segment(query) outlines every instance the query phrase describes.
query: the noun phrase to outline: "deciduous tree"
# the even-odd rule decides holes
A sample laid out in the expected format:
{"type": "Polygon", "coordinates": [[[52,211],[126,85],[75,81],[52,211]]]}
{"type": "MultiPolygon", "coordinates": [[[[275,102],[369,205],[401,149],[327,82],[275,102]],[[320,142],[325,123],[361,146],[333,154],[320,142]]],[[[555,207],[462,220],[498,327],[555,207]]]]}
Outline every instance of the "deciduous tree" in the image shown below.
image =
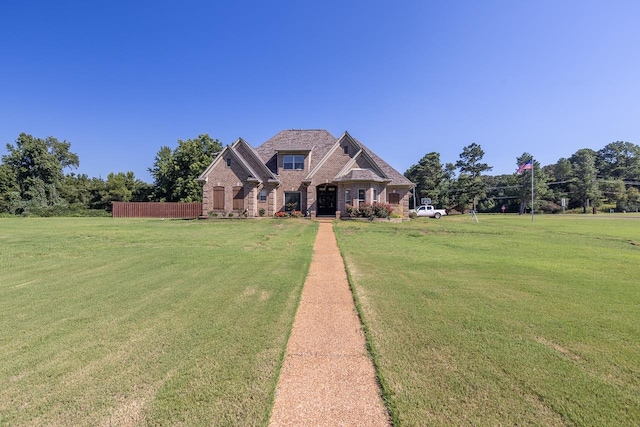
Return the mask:
{"type": "Polygon", "coordinates": [[[173,150],[165,146],[161,147],[156,155],[153,167],[148,170],[153,177],[155,189],[154,198],[159,201],[190,202],[202,200],[202,187],[195,180],[213,160],[222,147],[219,141],[211,138],[207,133],[186,141],[178,140],[178,146],[173,150]]]}
{"type": "Polygon", "coordinates": [[[9,168],[17,186],[18,199],[23,205],[18,210],[22,210],[31,206],[38,208],[50,207],[64,202],[59,193],[64,169],[78,167],[79,163],[78,156],[70,151],[71,143],[64,141],[60,142],[55,137],[48,137],[43,140],[21,132],[14,145],[7,144],[7,155],[2,156],[2,162],[9,168]]]}

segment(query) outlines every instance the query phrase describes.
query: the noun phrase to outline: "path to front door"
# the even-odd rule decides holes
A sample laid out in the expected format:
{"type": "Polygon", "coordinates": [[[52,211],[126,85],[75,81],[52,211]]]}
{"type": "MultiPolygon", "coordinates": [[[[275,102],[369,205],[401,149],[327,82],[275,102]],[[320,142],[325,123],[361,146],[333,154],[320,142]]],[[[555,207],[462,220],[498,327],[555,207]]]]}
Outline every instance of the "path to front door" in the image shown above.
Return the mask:
{"type": "Polygon", "coordinates": [[[276,390],[275,401],[269,426],[328,426],[333,425],[390,426],[389,418],[381,399],[373,365],[366,351],[364,334],[355,307],[348,282],[343,261],[338,248],[331,222],[320,222],[309,272],[303,290],[276,390]]]}

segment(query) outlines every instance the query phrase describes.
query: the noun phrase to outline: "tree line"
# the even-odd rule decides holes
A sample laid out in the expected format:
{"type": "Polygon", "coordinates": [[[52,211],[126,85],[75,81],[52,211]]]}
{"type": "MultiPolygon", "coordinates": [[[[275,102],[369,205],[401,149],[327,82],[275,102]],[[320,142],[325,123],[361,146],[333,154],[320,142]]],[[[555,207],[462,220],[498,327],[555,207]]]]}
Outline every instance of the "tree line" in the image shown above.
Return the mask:
{"type": "MultiPolygon", "coordinates": [[[[640,206],[640,147],[630,142],[615,141],[600,150],[581,149],[568,158],[561,158],[555,164],[542,166],[533,158],[533,167],[522,174],[488,175],[492,167],[482,161],[485,153],[479,144],[473,143],[463,148],[456,163],[441,163],[439,152],[429,152],[403,174],[416,185],[416,197],[418,204],[422,198],[430,198],[433,204],[453,211],[464,212],[470,208],[480,212],[500,212],[503,205],[507,211],[523,213],[531,208],[531,173],[534,174],[534,210],[552,213],[561,211],[563,199],[567,209],[580,209],[585,213],[592,207],[607,207],[622,211],[636,211],[640,206]]],[[[222,149],[221,143],[207,134],[200,135],[196,138],[178,141],[176,148],[160,147],[149,170],[154,182],[150,184],[136,178],[132,171],[108,173],[106,179],[73,173],[80,163],[79,156],[71,151],[71,143],[51,137],[43,139],[22,132],[13,144],[7,144],[7,153],[0,164],[0,214],[29,215],[108,215],[113,201],[199,202],[202,197],[201,186],[195,180],[222,149]]],[[[534,157],[526,152],[514,160],[514,169],[534,157]]]]}
{"type": "Polygon", "coordinates": [[[595,207],[614,209],[618,211],[637,211],[640,207],[640,146],[625,141],[615,141],[597,151],[590,149],[580,149],[568,158],[561,158],[554,164],[542,166],[527,151],[514,160],[514,169],[528,161],[533,160],[531,169],[519,174],[489,175],[485,173],[493,168],[482,161],[484,153],[480,145],[473,143],[465,147],[456,163],[441,164],[439,152],[428,152],[418,163],[411,166],[404,175],[416,184],[416,197],[418,205],[423,198],[431,198],[432,204],[463,213],[469,208],[481,212],[501,212],[503,205],[506,211],[522,213],[532,210],[540,212],[554,213],[563,211],[563,200],[565,209],[586,212],[595,207]],[[533,177],[534,207],[531,206],[531,173],[533,177]]]}
{"type": "Polygon", "coordinates": [[[0,167],[0,214],[51,216],[72,215],[108,215],[113,201],[152,201],[185,202],[202,201],[201,186],[194,180],[213,160],[222,149],[220,142],[205,134],[185,141],[179,140],[176,149],[165,146],[160,148],[149,171],[155,181],[152,185],[137,178],[132,171],[109,173],[106,178],[89,177],[85,174],[76,174],[72,171],[80,166],[79,156],[71,151],[71,143],[51,137],[42,139],[22,132],[13,144],[7,144],[7,154],[2,156],[0,167]]]}

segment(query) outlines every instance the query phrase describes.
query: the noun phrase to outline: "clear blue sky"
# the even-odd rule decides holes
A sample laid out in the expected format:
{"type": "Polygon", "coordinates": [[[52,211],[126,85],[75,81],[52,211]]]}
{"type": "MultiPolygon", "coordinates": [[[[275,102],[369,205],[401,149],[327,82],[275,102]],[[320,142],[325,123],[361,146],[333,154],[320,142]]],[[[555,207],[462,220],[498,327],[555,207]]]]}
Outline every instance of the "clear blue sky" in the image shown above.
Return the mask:
{"type": "Polygon", "coordinates": [[[176,147],[177,141],[206,133],[228,145],[241,136],[255,147],[283,129],[327,129],[336,137],[347,130],[402,173],[429,151],[440,152],[442,162],[456,162],[463,147],[475,141],[485,150],[485,161],[494,167],[492,174],[513,173],[517,157],[527,151],[545,166],[582,148],[600,149],[617,139],[640,144],[640,1],[502,0],[305,1],[162,1],[21,0],[0,2],[0,153],[22,133],[70,141],[81,162],[77,172],[105,178],[109,172],[132,171],[140,178],[151,183],[148,171],[160,146],[176,147]]]}

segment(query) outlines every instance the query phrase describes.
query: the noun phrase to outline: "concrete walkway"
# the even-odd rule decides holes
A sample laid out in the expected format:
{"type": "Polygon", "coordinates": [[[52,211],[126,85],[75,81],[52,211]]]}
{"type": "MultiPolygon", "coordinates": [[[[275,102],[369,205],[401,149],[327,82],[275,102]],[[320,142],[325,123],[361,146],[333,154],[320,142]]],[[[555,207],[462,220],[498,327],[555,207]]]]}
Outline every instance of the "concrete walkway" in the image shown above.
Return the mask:
{"type": "Polygon", "coordinates": [[[289,341],[283,366],[277,387],[275,401],[269,426],[390,426],[389,419],[381,399],[373,365],[366,352],[364,335],[355,308],[343,263],[330,222],[320,222],[309,273],[305,283],[289,341]]]}

